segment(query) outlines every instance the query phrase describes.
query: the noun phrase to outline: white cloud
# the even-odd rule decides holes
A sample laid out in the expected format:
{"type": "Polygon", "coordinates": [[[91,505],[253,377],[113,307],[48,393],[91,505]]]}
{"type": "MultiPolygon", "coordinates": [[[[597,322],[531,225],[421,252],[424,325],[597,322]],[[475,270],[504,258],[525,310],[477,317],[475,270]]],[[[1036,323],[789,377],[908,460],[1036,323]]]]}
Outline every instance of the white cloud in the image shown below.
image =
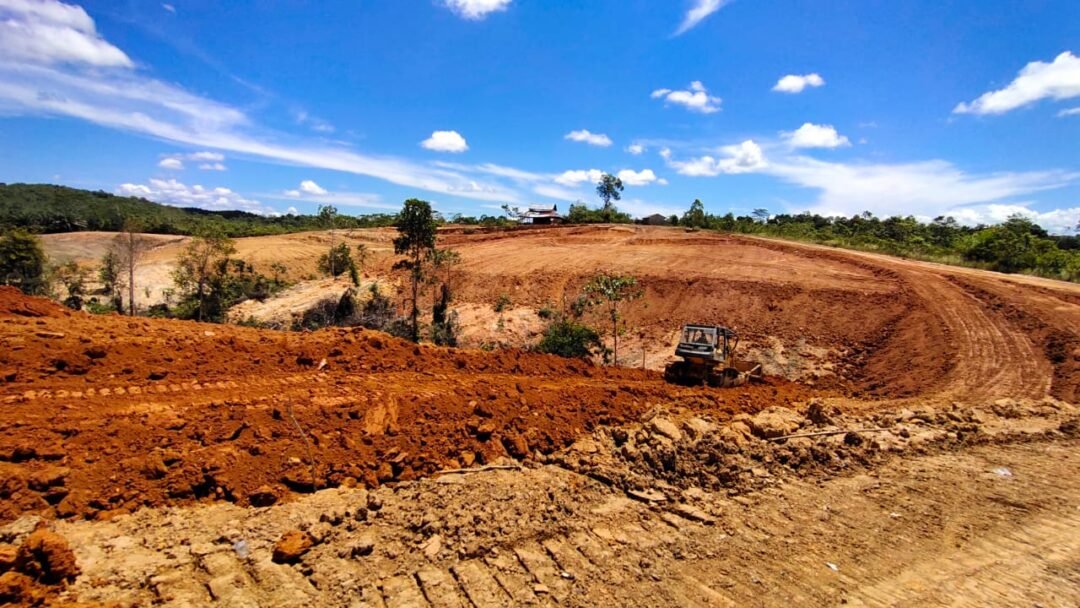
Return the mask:
{"type": "Polygon", "coordinates": [[[808,87],[822,87],[825,83],[824,79],[817,73],[812,73],[804,75],[787,75],[779,79],[772,91],[796,94],[801,92],[808,87]]]}
{"type": "Polygon", "coordinates": [[[354,206],[381,209],[393,209],[397,207],[382,203],[380,195],[365,193],[341,192],[330,192],[312,180],[303,180],[296,189],[285,190],[282,194],[264,194],[265,198],[284,200],[290,200],[301,199],[306,202],[325,204],[337,206],[354,206]]]}
{"type": "Polygon", "coordinates": [[[676,36],[680,35],[691,29],[697,25],[707,17],[716,12],[726,4],[730,0],[694,0],[693,6],[687,12],[675,33],[676,36]]]}
{"type": "Polygon", "coordinates": [[[718,151],[724,156],[718,157],[706,155],[687,161],[681,161],[671,160],[670,151],[666,157],[668,164],[680,174],[688,176],[716,176],[722,174],[737,174],[763,171],[768,165],[761,147],[752,140],[747,140],[737,145],[724,146],[718,151]]]}
{"type": "Polygon", "coordinates": [[[421,146],[427,149],[440,152],[459,153],[469,150],[466,140],[456,131],[450,130],[448,131],[434,131],[429,138],[421,142],[421,146]]]}
{"type": "Polygon", "coordinates": [[[225,158],[224,154],[208,151],[199,151],[201,152],[171,154],[167,156],[158,163],[158,167],[174,170],[181,170],[185,168],[184,163],[185,160],[201,163],[197,167],[202,170],[223,171],[227,170],[226,165],[222,162],[225,158]]]}
{"type": "Polygon", "coordinates": [[[170,13],[176,14],[176,9],[174,5],[166,3],[164,3],[161,5],[163,9],[170,13]]]}
{"type": "Polygon", "coordinates": [[[0,0],[0,54],[9,60],[37,64],[82,64],[100,67],[133,67],[133,63],[124,52],[107,42],[97,33],[94,22],[81,7],[50,0],[0,0]]]}
{"type": "Polygon", "coordinates": [[[646,151],[646,145],[635,143],[627,146],[626,151],[631,154],[636,156],[640,155],[646,151]]]}
{"type": "Polygon", "coordinates": [[[301,193],[315,195],[324,195],[329,192],[312,180],[303,180],[300,184],[299,189],[301,193]]]}
{"type": "Polygon", "coordinates": [[[585,183],[598,183],[603,175],[603,172],[597,169],[590,169],[588,170],[568,170],[559,175],[554,178],[554,182],[567,186],[576,186],[585,183]]]}
{"type": "Polygon", "coordinates": [[[246,198],[228,188],[220,187],[208,188],[198,184],[189,186],[174,179],[150,179],[147,184],[123,183],[115,190],[118,195],[141,197],[164,204],[183,207],[193,207],[210,210],[233,210],[237,209],[264,215],[275,215],[276,211],[256,200],[246,198]]]}
{"type": "Polygon", "coordinates": [[[1033,210],[1026,204],[990,204],[951,209],[943,215],[952,215],[958,222],[969,225],[1001,223],[1015,215],[1020,215],[1028,218],[1050,232],[1056,234],[1064,234],[1075,231],[1077,218],[1080,218],[1080,207],[1054,209],[1049,211],[1042,212],[1033,210]]]}
{"type": "Polygon", "coordinates": [[[1069,116],[1080,115],[1080,107],[1076,107],[1072,108],[1064,109],[1057,113],[1057,117],[1065,117],[1069,116]]]}
{"type": "Polygon", "coordinates": [[[766,172],[794,184],[821,191],[812,210],[821,214],[850,216],[868,210],[880,215],[912,215],[934,217],[947,210],[970,205],[1003,202],[1010,198],[1065,186],[1080,179],[1080,174],[1057,171],[1010,172],[976,175],[966,173],[946,161],[936,160],[902,164],[852,164],[825,162],[801,156],[796,156],[771,162],[766,172]]]}
{"type": "Polygon", "coordinates": [[[625,184],[629,186],[644,186],[659,181],[652,169],[645,169],[641,171],[634,171],[629,169],[625,169],[618,172],[617,177],[625,184]]]}
{"type": "Polygon", "coordinates": [[[818,125],[807,122],[793,132],[783,132],[782,136],[787,140],[789,145],[794,148],[831,148],[846,147],[851,145],[849,139],[845,136],[840,135],[832,125],[818,125]]]}
{"type": "Polygon", "coordinates": [[[565,139],[577,142],[586,143],[593,146],[606,147],[611,146],[613,142],[606,134],[593,133],[586,129],[572,131],[564,136],[565,139]]]}
{"type": "Polygon", "coordinates": [[[1003,89],[985,93],[970,103],[960,103],[954,108],[953,113],[968,113],[981,115],[1000,114],[1025,106],[1046,98],[1061,100],[1080,96],[1080,58],[1067,51],[1057,56],[1051,63],[1036,61],[1027,64],[1013,81],[1003,89]]]}
{"type": "Polygon", "coordinates": [[[445,5],[454,13],[463,18],[470,20],[482,20],[490,13],[502,11],[506,10],[513,0],[445,0],[445,5]]]}
{"type": "Polygon", "coordinates": [[[620,210],[638,218],[658,213],[665,216],[680,215],[685,211],[666,203],[660,203],[634,198],[628,198],[624,197],[618,204],[620,210]]]}
{"type": "Polygon", "coordinates": [[[652,92],[651,97],[655,99],[663,98],[665,103],[681,105],[692,111],[703,113],[712,113],[720,111],[721,98],[708,95],[707,90],[701,81],[693,81],[690,85],[688,90],[675,90],[664,88],[658,89],[652,92]]]}

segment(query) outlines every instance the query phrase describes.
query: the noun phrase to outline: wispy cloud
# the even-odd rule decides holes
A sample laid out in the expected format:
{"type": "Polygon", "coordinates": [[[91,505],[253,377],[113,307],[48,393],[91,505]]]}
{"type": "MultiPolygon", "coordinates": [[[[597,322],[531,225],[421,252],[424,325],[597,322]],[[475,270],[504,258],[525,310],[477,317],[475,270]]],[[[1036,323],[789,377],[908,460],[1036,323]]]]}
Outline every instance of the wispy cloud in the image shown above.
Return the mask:
{"type": "Polygon", "coordinates": [[[244,112],[228,104],[190,93],[175,85],[156,80],[135,69],[125,55],[95,33],[93,22],[83,9],[48,0],[33,4],[4,0],[4,36],[0,37],[0,110],[12,114],[67,117],[188,146],[212,149],[289,164],[335,170],[384,180],[388,182],[432,192],[480,200],[502,201],[519,199],[518,193],[496,182],[491,183],[397,157],[368,154],[271,131],[255,122],[244,112]],[[87,51],[74,56],[68,50],[33,54],[34,60],[25,60],[25,53],[36,53],[24,33],[39,24],[66,24],[70,38],[81,42],[73,47],[87,51]]]}
{"type": "Polygon", "coordinates": [[[191,161],[196,162],[199,169],[213,171],[225,171],[227,168],[223,161],[225,160],[225,156],[220,153],[208,151],[201,151],[192,153],[176,153],[165,155],[157,165],[161,168],[172,170],[181,170],[185,169],[184,161],[191,161]]]}
{"type": "Polygon", "coordinates": [[[398,207],[384,203],[378,195],[366,193],[344,192],[331,192],[321,186],[313,180],[302,180],[297,188],[288,190],[278,194],[273,193],[262,195],[263,198],[279,200],[297,201],[338,206],[348,206],[390,210],[398,207]]]}
{"type": "Polygon", "coordinates": [[[678,36],[695,27],[706,18],[716,12],[725,5],[729,3],[729,0],[694,0],[691,8],[685,13],[684,17],[674,35],[678,36]]]}

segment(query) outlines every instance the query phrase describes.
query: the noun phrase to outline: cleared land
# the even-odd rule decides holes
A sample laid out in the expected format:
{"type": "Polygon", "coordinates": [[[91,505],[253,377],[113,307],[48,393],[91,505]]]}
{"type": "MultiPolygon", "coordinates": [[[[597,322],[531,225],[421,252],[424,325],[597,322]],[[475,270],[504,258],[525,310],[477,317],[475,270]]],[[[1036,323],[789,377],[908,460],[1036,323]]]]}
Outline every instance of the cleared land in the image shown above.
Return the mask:
{"type": "MultiPolygon", "coordinates": [[[[729,390],[667,386],[654,369],[607,368],[514,351],[453,350],[416,346],[365,330],[328,330],[303,334],[173,321],[89,316],[0,289],[0,521],[0,542],[23,543],[34,517],[64,520],[53,527],[70,542],[84,573],[62,593],[68,599],[197,605],[214,599],[236,605],[499,605],[528,602],[591,605],[614,598],[624,605],[1031,605],[1076,605],[1080,551],[1076,529],[1077,392],[1080,381],[1080,286],[816,247],[663,228],[591,227],[489,233],[450,229],[441,238],[463,256],[454,280],[463,308],[494,337],[487,311],[502,292],[511,298],[515,324],[529,325],[528,311],[567,300],[598,269],[637,275],[647,292],[641,305],[627,309],[629,322],[644,333],[647,368],[662,365],[675,327],[685,321],[714,321],[738,327],[771,374],[766,383],[729,390]],[[293,563],[271,562],[275,540],[298,527],[315,545],[293,563]],[[523,463],[530,470],[438,475],[440,470],[523,463]],[[777,442],[776,435],[839,432],[777,442]]],[[[280,260],[301,276],[328,244],[327,234],[241,239],[237,249],[265,265],[280,260]]],[[[347,236],[378,251],[367,276],[392,285],[389,231],[373,230],[347,236]]],[[[164,269],[180,242],[164,242],[153,254],[164,269]]],[[[93,259],[93,248],[66,234],[65,249],[93,259]]],[[[628,345],[625,364],[638,364],[640,339],[628,345]]],[[[505,341],[528,341],[526,330],[505,341]]]]}

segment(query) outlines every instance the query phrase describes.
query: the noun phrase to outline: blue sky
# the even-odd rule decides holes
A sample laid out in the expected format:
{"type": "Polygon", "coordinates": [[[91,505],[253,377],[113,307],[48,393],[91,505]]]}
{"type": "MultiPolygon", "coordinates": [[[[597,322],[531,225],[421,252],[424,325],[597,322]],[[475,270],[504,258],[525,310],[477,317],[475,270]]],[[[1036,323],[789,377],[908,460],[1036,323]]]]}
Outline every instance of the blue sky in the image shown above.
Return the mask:
{"type": "Polygon", "coordinates": [[[406,197],[430,199],[443,213],[494,214],[502,204],[594,202],[593,183],[599,172],[619,173],[627,186],[621,207],[636,214],[681,212],[698,197],[710,212],[796,212],[952,215],[968,223],[998,221],[1022,212],[1057,232],[1068,232],[1080,219],[1080,5],[1072,1],[678,0],[355,0],[344,2],[89,1],[0,0],[0,182],[53,182],[137,196],[174,204],[271,212],[310,211],[325,203],[351,214],[397,209],[406,197]]]}

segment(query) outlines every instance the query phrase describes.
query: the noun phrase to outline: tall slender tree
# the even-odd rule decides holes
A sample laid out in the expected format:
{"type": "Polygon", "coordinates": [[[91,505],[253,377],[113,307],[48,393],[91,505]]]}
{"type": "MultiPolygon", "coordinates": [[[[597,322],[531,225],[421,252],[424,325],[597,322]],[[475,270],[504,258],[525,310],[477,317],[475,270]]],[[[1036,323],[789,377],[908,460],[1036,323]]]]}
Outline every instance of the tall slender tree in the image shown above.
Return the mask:
{"type": "Polygon", "coordinates": [[[137,309],[134,296],[136,288],[135,275],[136,269],[151,246],[151,240],[141,233],[142,228],[140,223],[132,218],[124,221],[123,229],[115,238],[113,246],[116,252],[120,268],[127,276],[126,284],[128,292],[128,312],[129,316],[135,316],[137,309]]]}
{"type": "Polygon", "coordinates": [[[394,253],[406,257],[394,264],[394,268],[409,269],[411,276],[411,318],[410,337],[415,342],[419,342],[419,292],[424,273],[425,262],[430,259],[435,247],[437,225],[433,217],[431,207],[428,202],[416,199],[405,200],[403,208],[399,215],[396,227],[399,234],[393,241],[394,253]]]}
{"type": "Polygon", "coordinates": [[[336,280],[337,275],[344,269],[336,269],[334,257],[335,241],[335,234],[338,216],[338,211],[335,206],[327,205],[318,207],[318,215],[320,224],[330,232],[330,247],[328,255],[328,267],[331,278],[336,280]]]}

